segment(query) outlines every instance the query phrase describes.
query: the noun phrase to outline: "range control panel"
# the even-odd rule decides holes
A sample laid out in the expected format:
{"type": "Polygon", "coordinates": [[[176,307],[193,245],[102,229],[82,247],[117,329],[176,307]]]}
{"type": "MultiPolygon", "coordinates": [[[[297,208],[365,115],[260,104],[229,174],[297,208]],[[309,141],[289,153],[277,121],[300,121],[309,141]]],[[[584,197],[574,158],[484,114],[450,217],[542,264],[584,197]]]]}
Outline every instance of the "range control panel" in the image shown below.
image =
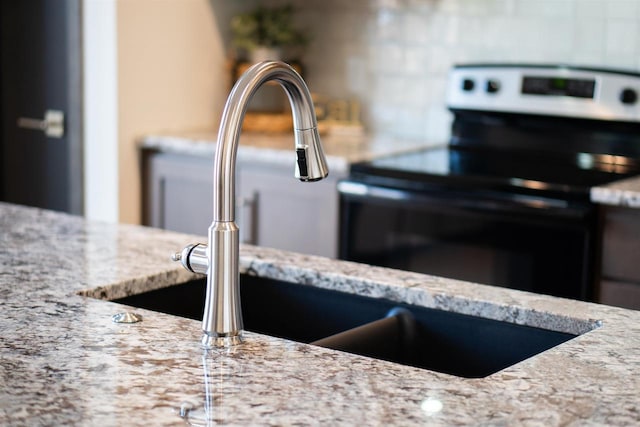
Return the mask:
{"type": "Polygon", "coordinates": [[[596,80],[592,79],[562,78],[558,77],[530,76],[525,75],[522,80],[521,93],[524,94],[543,95],[556,96],[566,96],[582,98],[588,98],[593,99],[595,94],[596,80]]]}
{"type": "Polygon", "coordinates": [[[640,104],[638,97],[640,90],[640,74],[612,70],[546,65],[461,65],[453,68],[449,76],[447,99],[447,106],[453,110],[473,110],[557,116],[616,121],[640,121],[640,104]]]}

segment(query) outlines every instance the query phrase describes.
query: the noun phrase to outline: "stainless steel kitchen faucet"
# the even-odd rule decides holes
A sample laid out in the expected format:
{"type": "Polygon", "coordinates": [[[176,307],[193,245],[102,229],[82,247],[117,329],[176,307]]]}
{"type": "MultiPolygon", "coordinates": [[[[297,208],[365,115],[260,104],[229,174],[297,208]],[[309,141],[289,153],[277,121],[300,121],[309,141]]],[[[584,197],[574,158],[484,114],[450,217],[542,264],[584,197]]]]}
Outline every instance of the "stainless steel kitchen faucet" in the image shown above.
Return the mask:
{"type": "Polygon", "coordinates": [[[243,119],[249,102],[257,90],[267,81],[274,81],[280,84],[289,98],[293,118],[296,160],[295,165],[295,176],[302,181],[317,181],[328,176],[328,169],[317,129],[315,112],[309,91],[304,81],[294,69],[283,62],[268,61],[255,64],[243,74],[233,88],[227,100],[222,117],[218,135],[214,164],[213,189],[213,222],[209,228],[208,245],[198,244],[189,245],[171,258],[175,261],[180,261],[185,268],[193,272],[207,274],[207,286],[203,324],[202,345],[207,348],[235,345],[242,341],[243,324],[240,301],[239,278],[239,230],[235,222],[235,168],[237,152],[243,119]]]}

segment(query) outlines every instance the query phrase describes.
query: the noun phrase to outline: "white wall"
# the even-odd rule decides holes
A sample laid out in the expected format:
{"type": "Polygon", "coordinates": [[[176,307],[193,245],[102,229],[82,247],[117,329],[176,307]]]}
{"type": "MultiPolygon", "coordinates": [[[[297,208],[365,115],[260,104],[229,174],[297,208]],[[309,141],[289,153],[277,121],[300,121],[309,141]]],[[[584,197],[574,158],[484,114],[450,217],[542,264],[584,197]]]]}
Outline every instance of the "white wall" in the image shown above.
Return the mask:
{"type": "Polygon", "coordinates": [[[83,5],[83,100],[84,116],[83,120],[84,160],[84,214],[88,219],[117,222],[119,216],[118,183],[117,104],[118,100],[117,83],[116,11],[115,1],[84,0],[83,5]]]}

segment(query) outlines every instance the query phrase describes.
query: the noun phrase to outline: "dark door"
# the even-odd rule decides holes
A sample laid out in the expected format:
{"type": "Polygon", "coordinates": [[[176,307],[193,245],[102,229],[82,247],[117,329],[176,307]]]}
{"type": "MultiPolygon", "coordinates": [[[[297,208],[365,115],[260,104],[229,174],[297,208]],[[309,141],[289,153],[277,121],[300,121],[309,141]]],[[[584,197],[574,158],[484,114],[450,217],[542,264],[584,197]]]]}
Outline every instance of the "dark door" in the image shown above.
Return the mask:
{"type": "Polygon", "coordinates": [[[81,77],[80,0],[23,0],[2,2],[1,17],[1,105],[0,200],[75,213],[82,213],[81,77]]]}

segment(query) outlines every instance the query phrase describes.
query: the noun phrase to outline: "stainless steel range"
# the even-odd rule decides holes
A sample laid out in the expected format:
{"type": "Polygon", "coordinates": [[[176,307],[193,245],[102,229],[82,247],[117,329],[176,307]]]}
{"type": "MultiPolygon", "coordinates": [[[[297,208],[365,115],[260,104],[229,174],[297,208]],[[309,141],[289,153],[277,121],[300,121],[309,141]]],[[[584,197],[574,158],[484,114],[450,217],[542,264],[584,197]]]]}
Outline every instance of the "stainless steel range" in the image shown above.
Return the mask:
{"type": "Polygon", "coordinates": [[[353,165],[350,177],[340,183],[341,207],[340,258],[576,299],[591,300],[598,271],[597,262],[598,219],[597,207],[589,201],[590,188],[640,173],[640,75],[622,71],[558,66],[465,65],[455,67],[450,73],[447,103],[454,116],[449,145],[353,165]]]}

